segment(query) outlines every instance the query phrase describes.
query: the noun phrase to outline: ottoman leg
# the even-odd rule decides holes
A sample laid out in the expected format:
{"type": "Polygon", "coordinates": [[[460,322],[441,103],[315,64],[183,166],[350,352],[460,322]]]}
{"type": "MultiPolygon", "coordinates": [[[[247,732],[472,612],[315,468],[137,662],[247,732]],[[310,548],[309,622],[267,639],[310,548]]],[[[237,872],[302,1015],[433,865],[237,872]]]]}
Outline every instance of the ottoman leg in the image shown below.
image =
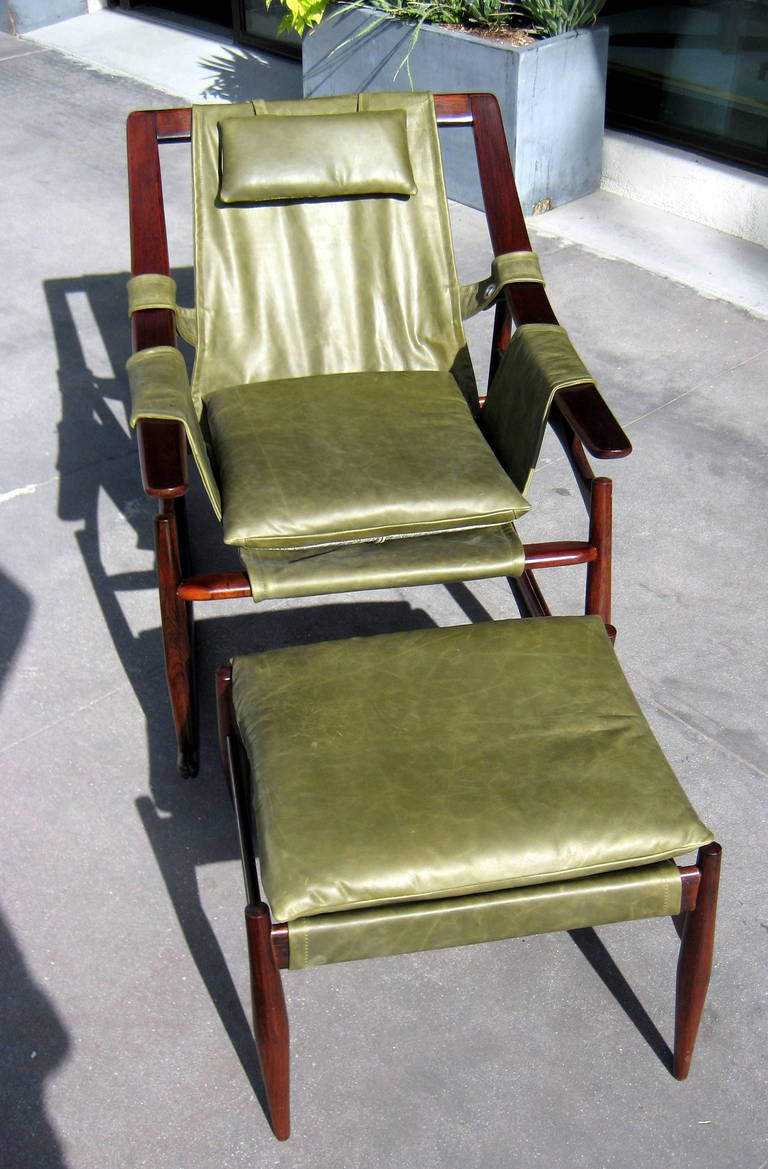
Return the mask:
{"type": "Polygon", "coordinates": [[[253,1023],[260,1065],[270,1112],[271,1123],[275,1136],[281,1140],[287,1140],[290,1131],[289,1096],[289,1028],[281,977],[273,957],[270,937],[271,919],[265,904],[247,906],[245,914],[251,981],[253,1023]]]}
{"type": "Polygon", "coordinates": [[[721,856],[721,847],[714,843],[699,850],[698,860],[701,876],[695,909],[687,912],[684,919],[677,974],[676,1010],[673,1073],[681,1081],[688,1075],[699,1024],[707,992],[711,972],[721,856]]]}

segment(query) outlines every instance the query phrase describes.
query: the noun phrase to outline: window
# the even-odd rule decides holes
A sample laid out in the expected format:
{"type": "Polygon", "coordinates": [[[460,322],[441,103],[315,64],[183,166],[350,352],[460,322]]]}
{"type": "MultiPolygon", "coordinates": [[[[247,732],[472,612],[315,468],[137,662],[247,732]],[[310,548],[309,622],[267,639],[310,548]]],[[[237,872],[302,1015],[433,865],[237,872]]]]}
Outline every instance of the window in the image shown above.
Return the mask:
{"type": "Polygon", "coordinates": [[[608,126],[632,130],[768,173],[768,2],[764,0],[695,0],[671,5],[657,3],[639,4],[624,0],[608,1],[601,16],[610,27],[607,115],[608,126]]]}
{"type": "Polygon", "coordinates": [[[265,0],[234,0],[233,9],[235,42],[263,49],[289,57],[301,58],[301,38],[292,30],[278,34],[278,28],[285,13],[283,6],[275,0],[267,7],[265,0]]]}

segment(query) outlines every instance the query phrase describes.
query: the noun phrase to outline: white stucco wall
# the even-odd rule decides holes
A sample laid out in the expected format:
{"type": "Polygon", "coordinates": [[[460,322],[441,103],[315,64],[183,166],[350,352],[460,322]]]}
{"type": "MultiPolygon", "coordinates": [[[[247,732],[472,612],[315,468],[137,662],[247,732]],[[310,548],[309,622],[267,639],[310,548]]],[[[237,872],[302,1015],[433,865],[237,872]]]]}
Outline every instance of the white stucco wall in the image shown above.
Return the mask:
{"type": "Polygon", "coordinates": [[[607,131],[604,143],[602,189],[672,213],[760,245],[768,247],[768,178],[717,162],[692,153],[619,132],[607,131]]]}

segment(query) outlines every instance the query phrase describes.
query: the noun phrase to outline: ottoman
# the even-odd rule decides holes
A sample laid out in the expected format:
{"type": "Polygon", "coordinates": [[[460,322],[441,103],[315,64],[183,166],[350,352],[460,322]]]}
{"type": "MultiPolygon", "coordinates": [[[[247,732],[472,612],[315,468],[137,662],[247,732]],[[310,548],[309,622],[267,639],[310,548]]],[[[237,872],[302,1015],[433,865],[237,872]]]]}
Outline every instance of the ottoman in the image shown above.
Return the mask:
{"type": "Polygon", "coordinates": [[[686,1077],[710,971],[720,849],[693,809],[661,751],[627,683],[600,618],[587,616],[504,621],[376,636],[272,651],[240,658],[218,672],[222,755],[238,819],[247,897],[246,919],[257,1043],[275,1135],[288,1136],[288,1029],[279,971],[643,918],[684,914],[678,981],[674,1075],[686,1077]],[[673,859],[698,850],[697,864],[679,867],[673,859]]]}

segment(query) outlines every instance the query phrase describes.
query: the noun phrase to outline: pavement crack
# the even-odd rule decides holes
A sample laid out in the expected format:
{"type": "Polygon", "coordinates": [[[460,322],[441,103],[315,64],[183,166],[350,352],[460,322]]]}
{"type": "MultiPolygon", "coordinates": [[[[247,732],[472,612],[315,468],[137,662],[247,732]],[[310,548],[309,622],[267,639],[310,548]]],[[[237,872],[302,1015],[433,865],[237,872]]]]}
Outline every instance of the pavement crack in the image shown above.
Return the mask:
{"type": "Polygon", "coordinates": [[[17,488],[11,490],[0,495],[0,504],[4,503],[23,495],[34,494],[39,487],[44,485],[39,483],[37,484],[30,484],[17,488]]]}
{"type": "MultiPolygon", "coordinates": [[[[755,353],[732,365],[727,368],[726,372],[731,372],[748,364],[753,361],[754,361],[768,353],[768,347],[762,349],[755,353]]],[[[768,1169],[768,1162],[766,1162],[766,1166],[761,1167],[761,1169],[768,1169]]]]}
{"type": "MultiPolygon", "coordinates": [[[[626,424],[627,428],[680,401],[694,393],[701,387],[695,386],[689,389],[633,419],[626,424]]],[[[768,353],[768,348],[762,348],[757,352],[731,365],[727,365],[723,371],[724,374],[728,374],[758,359],[768,353]]],[[[768,1165],[764,1168],[768,1169],[768,1165]]]]}
{"type": "Polygon", "coordinates": [[[686,398],[696,392],[697,387],[693,387],[688,390],[662,403],[650,410],[633,419],[625,425],[627,428],[634,425],[660,411],[686,398]]]}
{"type": "Polygon", "coordinates": [[[64,714],[60,717],[13,742],[4,745],[0,752],[1,757],[23,744],[39,737],[53,728],[82,713],[108,700],[121,691],[122,687],[118,686],[108,692],[64,714]]]}
{"type": "Polygon", "coordinates": [[[663,704],[652,698],[647,693],[642,695],[642,699],[661,713],[693,732],[699,737],[717,749],[748,768],[761,778],[768,779],[768,773],[754,763],[704,731],[693,723],[684,718],[663,704]]]}
{"type": "Polygon", "coordinates": [[[37,55],[51,51],[46,47],[31,47],[25,47],[23,51],[17,51],[11,56],[0,59],[0,64],[6,65],[30,55],[37,55]]]}
{"type": "Polygon", "coordinates": [[[95,466],[112,464],[129,459],[136,459],[136,449],[131,450],[111,455],[103,456],[57,474],[43,481],[22,486],[0,494],[0,505],[21,496],[34,494],[37,490],[62,481],[66,482],[74,476],[81,474],[95,466]]]}

